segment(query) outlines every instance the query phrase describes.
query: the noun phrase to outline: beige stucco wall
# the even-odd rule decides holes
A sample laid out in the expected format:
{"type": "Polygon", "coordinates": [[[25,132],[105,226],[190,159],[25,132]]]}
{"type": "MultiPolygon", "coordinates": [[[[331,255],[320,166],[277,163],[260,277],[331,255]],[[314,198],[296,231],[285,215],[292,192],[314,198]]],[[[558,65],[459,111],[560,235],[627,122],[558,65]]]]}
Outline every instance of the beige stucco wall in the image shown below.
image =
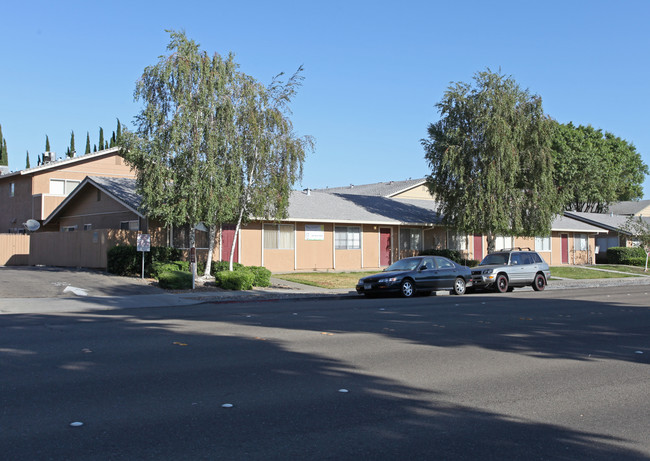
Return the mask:
{"type": "Polygon", "coordinates": [[[433,197],[430,193],[426,185],[421,185],[402,192],[393,196],[395,198],[403,198],[418,199],[422,199],[433,200],[433,197]]]}
{"type": "Polygon", "coordinates": [[[304,223],[296,223],[296,245],[297,253],[296,270],[324,270],[333,268],[333,259],[332,255],[333,243],[333,223],[322,224],[325,238],[322,240],[306,240],[306,234],[305,229],[308,224],[304,223]]]}

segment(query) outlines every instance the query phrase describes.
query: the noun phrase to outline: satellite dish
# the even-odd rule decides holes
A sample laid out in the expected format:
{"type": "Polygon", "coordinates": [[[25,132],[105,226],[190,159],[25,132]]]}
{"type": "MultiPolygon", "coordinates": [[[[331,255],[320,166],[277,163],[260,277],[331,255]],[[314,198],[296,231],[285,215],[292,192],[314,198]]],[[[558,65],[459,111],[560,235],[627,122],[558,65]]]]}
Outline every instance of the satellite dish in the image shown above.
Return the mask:
{"type": "Polygon", "coordinates": [[[31,219],[30,219],[23,223],[23,225],[28,231],[33,232],[39,229],[40,228],[40,224],[37,220],[31,219]]]}

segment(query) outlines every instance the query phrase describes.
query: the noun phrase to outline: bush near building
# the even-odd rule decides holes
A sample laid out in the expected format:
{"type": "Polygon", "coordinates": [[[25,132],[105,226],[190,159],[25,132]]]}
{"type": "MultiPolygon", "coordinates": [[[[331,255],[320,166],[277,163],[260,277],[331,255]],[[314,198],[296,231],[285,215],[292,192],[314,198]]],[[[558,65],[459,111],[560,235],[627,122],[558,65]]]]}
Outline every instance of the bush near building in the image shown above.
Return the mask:
{"type": "Polygon", "coordinates": [[[645,266],[646,258],[646,253],[641,247],[612,247],[607,249],[607,258],[608,264],[616,264],[640,266],[645,266]]]}

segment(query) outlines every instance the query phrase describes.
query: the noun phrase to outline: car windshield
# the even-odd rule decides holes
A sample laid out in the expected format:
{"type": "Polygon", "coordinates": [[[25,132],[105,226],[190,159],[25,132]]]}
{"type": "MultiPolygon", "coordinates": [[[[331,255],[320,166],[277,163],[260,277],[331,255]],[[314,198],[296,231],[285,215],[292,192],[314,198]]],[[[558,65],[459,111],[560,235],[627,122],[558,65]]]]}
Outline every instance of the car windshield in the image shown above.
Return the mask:
{"type": "Polygon", "coordinates": [[[408,271],[415,270],[420,262],[419,257],[414,259],[406,259],[400,260],[394,263],[385,269],[386,272],[393,271],[408,271]]]}
{"type": "Polygon", "coordinates": [[[504,265],[508,263],[508,253],[493,253],[488,255],[481,261],[480,266],[491,265],[504,265]]]}

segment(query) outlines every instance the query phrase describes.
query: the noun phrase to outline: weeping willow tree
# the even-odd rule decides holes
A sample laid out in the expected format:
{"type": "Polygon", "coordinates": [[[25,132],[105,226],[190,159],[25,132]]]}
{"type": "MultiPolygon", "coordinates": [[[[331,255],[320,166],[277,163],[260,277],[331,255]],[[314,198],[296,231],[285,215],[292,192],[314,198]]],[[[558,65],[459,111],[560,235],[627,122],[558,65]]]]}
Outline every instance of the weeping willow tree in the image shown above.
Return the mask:
{"type": "Polygon", "coordinates": [[[474,75],[474,85],[460,82],[451,85],[437,105],[441,119],[428,127],[428,138],[422,140],[426,159],[431,169],[427,179],[428,188],[439,202],[439,210],[446,225],[467,233],[485,234],[488,238],[488,251],[494,251],[495,238],[499,235],[518,236],[548,235],[554,215],[562,209],[556,195],[553,179],[551,144],[553,124],[543,111],[541,98],[521,89],[513,79],[487,70],[474,75]]]}
{"type": "MultiPolygon", "coordinates": [[[[136,169],[138,190],[143,199],[143,210],[151,217],[176,226],[190,225],[190,247],[195,248],[195,226],[201,222],[208,226],[210,247],[206,269],[209,274],[217,225],[224,223],[237,223],[237,229],[250,218],[281,217],[286,213],[291,186],[301,176],[305,142],[296,138],[287,116],[287,105],[300,80],[299,72],[286,83],[276,78],[268,88],[239,71],[232,54],[224,59],[218,53],[210,56],[184,34],[172,31],[167,56],[162,56],[157,64],[146,68],[136,86],[135,99],[143,101],[144,107],[136,117],[136,133],[122,129],[121,144],[123,157],[136,169]]],[[[230,250],[231,270],[235,242],[230,250]]]]}

